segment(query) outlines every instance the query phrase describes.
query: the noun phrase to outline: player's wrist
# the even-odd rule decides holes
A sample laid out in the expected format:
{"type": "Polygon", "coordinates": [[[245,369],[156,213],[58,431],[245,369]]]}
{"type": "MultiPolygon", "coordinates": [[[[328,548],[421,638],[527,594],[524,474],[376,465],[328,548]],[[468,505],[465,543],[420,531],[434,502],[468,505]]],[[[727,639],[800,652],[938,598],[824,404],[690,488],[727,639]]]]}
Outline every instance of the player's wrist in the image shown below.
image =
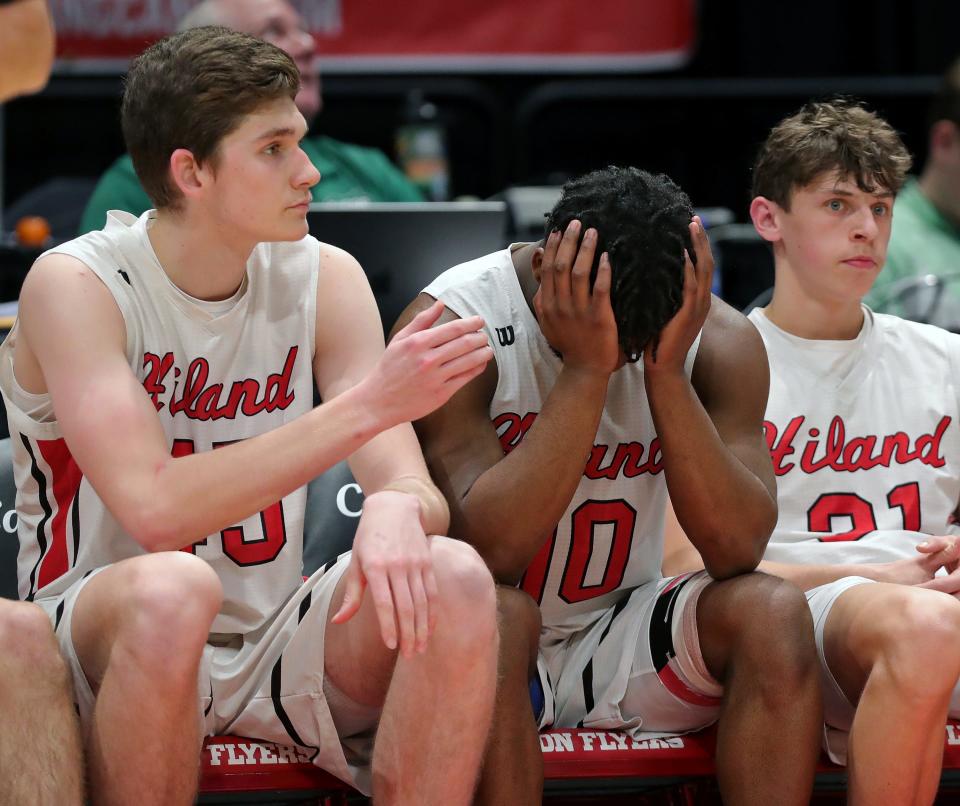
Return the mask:
{"type": "Polygon", "coordinates": [[[383,487],[383,492],[393,492],[407,494],[417,503],[420,520],[426,534],[446,534],[449,526],[449,507],[444,496],[432,482],[417,475],[410,474],[396,477],[383,487]]]}
{"type": "Polygon", "coordinates": [[[370,438],[404,421],[391,408],[390,402],[368,377],[339,396],[357,419],[357,427],[370,438]]]}

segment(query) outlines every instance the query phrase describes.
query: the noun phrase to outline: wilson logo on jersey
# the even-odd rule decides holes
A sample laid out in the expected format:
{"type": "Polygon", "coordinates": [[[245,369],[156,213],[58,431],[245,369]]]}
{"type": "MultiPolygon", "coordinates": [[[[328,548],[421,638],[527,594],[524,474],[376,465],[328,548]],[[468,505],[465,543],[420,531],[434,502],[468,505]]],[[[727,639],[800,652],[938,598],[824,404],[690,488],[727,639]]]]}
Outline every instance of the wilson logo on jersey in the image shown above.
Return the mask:
{"type": "MultiPolygon", "coordinates": [[[[904,464],[915,461],[934,467],[942,467],[945,463],[940,448],[941,441],[952,420],[950,416],[943,416],[933,432],[921,434],[913,439],[902,431],[881,437],[876,435],[856,436],[847,438],[845,425],[842,417],[834,416],[824,435],[816,426],[806,430],[809,438],[804,444],[798,466],[802,472],[809,474],[825,469],[843,472],[866,470],[878,466],[890,467],[891,463],[904,464]]],[[[765,420],[763,426],[768,446],[770,450],[776,475],[783,476],[798,464],[787,459],[796,453],[794,445],[805,422],[805,416],[796,416],[788,422],[781,435],[774,423],[765,420]]]]}
{"type": "MultiPolygon", "coordinates": [[[[592,449],[583,473],[584,477],[592,480],[603,479],[614,480],[621,476],[632,478],[645,473],[655,475],[662,472],[662,456],[658,437],[654,438],[648,448],[639,442],[620,443],[615,446],[610,457],[611,445],[595,444],[592,449]]],[[[505,412],[492,419],[504,453],[508,453],[518,445],[535,420],[538,412],[529,412],[522,416],[512,412],[505,412]]]]}
{"type": "Polygon", "coordinates": [[[508,346],[513,344],[515,340],[515,335],[513,326],[507,326],[503,328],[495,328],[496,335],[501,346],[508,346]]]}
{"type": "Polygon", "coordinates": [[[225,395],[225,383],[209,383],[209,361],[199,356],[190,361],[185,372],[174,366],[175,358],[170,351],[162,357],[149,352],[144,354],[143,367],[148,371],[143,385],[159,413],[168,404],[171,417],[183,413],[187,418],[199,420],[234,419],[239,412],[246,416],[253,416],[259,413],[285,409],[293,402],[295,395],[290,383],[299,347],[293,346],[289,350],[281,372],[269,374],[263,385],[258,379],[248,378],[232,382],[225,395]],[[165,403],[160,398],[168,392],[166,382],[172,371],[173,377],[169,402],[165,403]]]}

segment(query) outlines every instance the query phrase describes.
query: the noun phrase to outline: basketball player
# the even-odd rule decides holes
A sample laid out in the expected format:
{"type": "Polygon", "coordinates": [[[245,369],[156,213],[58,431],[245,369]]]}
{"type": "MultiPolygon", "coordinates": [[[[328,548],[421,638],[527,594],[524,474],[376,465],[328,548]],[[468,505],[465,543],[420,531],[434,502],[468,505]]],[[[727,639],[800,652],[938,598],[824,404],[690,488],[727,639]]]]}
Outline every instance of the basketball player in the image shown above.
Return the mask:
{"type": "Polygon", "coordinates": [[[430,481],[409,420],[427,413],[480,371],[491,355],[477,317],[432,329],[440,304],[418,317],[384,350],[375,303],[360,267],[347,254],[309,238],[305,218],[310,188],[320,177],[298,145],[307,128],[294,103],[300,77],[292,59],[273,45],[223,28],[198,28],[161,40],[136,60],[127,77],[121,116],[128,148],[157,208],[138,218],[117,213],[102,230],[62,245],[39,259],[24,284],[17,324],[0,351],[0,381],[10,418],[18,488],[20,594],[46,609],[74,675],[75,695],[86,731],[92,795],[96,803],[192,804],[202,735],[226,731],[306,748],[316,763],[387,803],[469,803],[485,742],[495,687],[497,642],[494,585],[475,550],[443,537],[449,517],[444,499],[430,481]],[[305,482],[345,457],[367,495],[353,550],[300,584],[305,482]],[[442,701],[459,719],[424,719],[442,701]],[[325,402],[311,409],[314,377],[325,402]]]}
{"type": "Polygon", "coordinates": [[[947,711],[960,716],[960,697],[952,693],[960,673],[960,603],[946,593],[960,593],[954,511],[960,498],[960,410],[957,381],[960,376],[960,336],[872,311],[860,303],[885,262],[894,195],[902,185],[911,161],[898,135],[886,122],[861,107],[844,103],[812,103],[776,125],[762,147],[755,165],[751,214],[757,232],[774,247],[775,285],[771,304],[750,314],[766,345],[771,369],[771,386],[764,426],[777,477],[779,520],[760,568],[794,581],[806,590],[821,658],[827,746],[835,760],[849,762],[849,802],[857,804],[930,804],[938,789],[947,711]]]}
{"type": "MultiPolygon", "coordinates": [[[[38,806],[80,805],[83,801],[83,780],[80,735],[69,692],[69,677],[48,621],[36,605],[0,600],[0,779],[0,806],[13,806],[28,803],[38,806]]],[[[40,90],[47,83],[54,56],[54,33],[46,0],[0,0],[0,103],[22,93],[40,90]]]]}
{"type": "Polygon", "coordinates": [[[519,244],[449,270],[428,287],[402,317],[400,327],[442,300],[446,322],[482,315],[495,350],[495,361],[435,412],[416,423],[429,467],[451,503],[451,533],[475,545],[500,582],[520,583],[541,605],[540,675],[546,702],[540,725],[622,729],[652,737],[693,730],[720,719],[718,757],[720,784],[726,803],[808,803],[817,751],[820,706],[811,626],[798,590],[771,577],[752,573],[776,519],[773,473],[760,428],[767,390],[766,362],[761,340],[742,316],[709,294],[713,261],[706,237],[686,195],[671,180],[632,168],[609,168],[571,181],[548,218],[546,242],[519,244]],[[668,488],[710,571],[663,580],[660,575],[664,509],[668,488]]]}

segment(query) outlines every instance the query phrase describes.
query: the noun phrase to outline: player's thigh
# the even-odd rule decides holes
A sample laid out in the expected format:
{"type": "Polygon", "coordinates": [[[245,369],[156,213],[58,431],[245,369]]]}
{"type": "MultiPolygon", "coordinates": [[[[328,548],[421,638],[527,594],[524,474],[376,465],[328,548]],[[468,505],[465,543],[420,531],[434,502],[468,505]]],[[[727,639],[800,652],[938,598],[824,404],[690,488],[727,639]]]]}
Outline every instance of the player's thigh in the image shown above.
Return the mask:
{"type": "Polygon", "coordinates": [[[206,562],[184,552],[163,552],[126,559],[104,568],[87,580],[70,604],[69,639],[87,679],[95,690],[102,679],[117,640],[128,634],[148,650],[153,645],[174,659],[181,643],[202,644],[221,603],[222,591],[218,577],[206,562]]]}
{"type": "Polygon", "coordinates": [[[639,587],[580,634],[544,654],[544,662],[555,689],[555,725],[562,726],[577,725],[630,728],[640,725],[644,731],[683,732],[706,726],[717,718],[722,690],[704,669],[697,639],[696,614],[698,596],[710,582],[706,574],[702,572],[656,581],[639,587]]]}
{"type": "Polygon", "coordinates": [[[836,599],[825,622],[822,652],[830,672],[851,703],[857,703],[873,667],[884,656],[896,663],[898,657],[908,658],[911,666],[915,661],[921,669],[925,662],[936,664],[936,657],[942,647],[956,644],[956,637],[948,640],[960,618],[960,603],[946,594],[911,586],[877,583],[852,587],[836,599]]]}

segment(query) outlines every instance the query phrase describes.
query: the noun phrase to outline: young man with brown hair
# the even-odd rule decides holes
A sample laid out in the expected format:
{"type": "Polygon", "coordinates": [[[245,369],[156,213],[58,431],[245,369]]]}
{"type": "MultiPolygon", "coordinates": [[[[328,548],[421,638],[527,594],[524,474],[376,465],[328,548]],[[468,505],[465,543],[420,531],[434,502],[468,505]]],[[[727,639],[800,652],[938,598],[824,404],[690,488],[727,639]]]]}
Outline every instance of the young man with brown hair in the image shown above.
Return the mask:
{"type": "MultiPolygon", "coordinates": [[[[313,133],[301,142],[301,146],[324,180],[311,189],[313,200],[319,201],[423,202],[423,196],[414,184],[378,149],[340,141],[322,133],[322,125],[314,125],[322,116],[323,102],[316,41],[289,0],[204,0],[192,8],[178,23],[179,30],[208,25],[219,25],[263,39],[284,50],[297,63],[302,83],[294,101],[313,133]]],[[[138,180],[129,153],[117,159],[101,177],[85,208],[79,230],[80,234],[103,227],[107,211],[119,209],[138,215],[151,207],[151,200],[138,180]]]]}
{"type": "Polygon", "coordinates": [[[111,215],[105,228],[60,246],[38,259],[23,287],[18,323],[0,349],[0,381],[10,421],[18,486],[20,593],[46,610],[74,676],[75,695],[86,731],[92,798],[101,803],[186,804],[194,799],[201,736],[226,731],[307,748],[315,762],[387,803],[467,803],[471,798],[490,719],[496,679],[497,632],[493,581],[474,550],[446,537],[448,506],[431,482],[409,421],[432,410],[482,370],[491,353],[477,318],[434,328],[439,304],[419,317],[384,349],[377,309],[362,270],[348,254],[308,237],[305,215],[317,171],[298,145],[307,128],[294,103],[300,75],[293,61],[274,45],[222,28],[197,28],[161,41],[144,52],[128,73],[122,111],[124,134],[140,178],[159,208],[141,216],[111,215]],[[346,457],[367,495],[352,552],[301,583],[305,483],[346,457]],[[428,719],[438,701],[459,718],[428,719]],[[314,378],[325,402],[312,408],[314,378]]]}
{"type": "MultiPolygon", "coordinates": [[[[770,363],[771,385],[764,426],[777,477],[779,519],[759,569],[792,580],[806,591],[820,652],[827,748],[835,760],[849,762],[849,803],[927,804],[933,801],[938,788],[944,738],[943,727],[960,670],[960,602],[948,594],[959,592],[957,528],[951,516],[960,498],[960,404],[957,381],[960,376],[960,336],[871,311],[861,302],[884,263],[894,200],[911,161],[898,135],[886,122],[856,104],[811,103],[773,128],[755,162],[751,215],[758,233],[773,246],[776,275],[771,304],[749,315],[764,339],[770,363]]],[[[672,570],[691,567],[677,556],[667,561],[672,570]]]]}
{"type": "MultiPolygon", "coordinates": [[[[710,296],[713,255],[689,199],[668,177],[615,166],[570,181],[548,219],[544,242],[519,244],[450,269],[429,285],[401,319],[401,324],[442,300],[448,322],[479,314],[485,319],[496,359],[443,406],[416,424],[431,471],[451,503],[451,534],[475,545],[501,583],[520,584],[540,605],[543,621],[539,650],[539,677],[545,700],[540,726],[618,729],[649,737],[695,730],[718,720],[718,776],[725,803],[807,804],[818,750],[820,699],[810,618],[797,588],[773,577],[753,573],[776,519],[773,473],[760,428],[767,390],[767,368],[761,340],[743,316],[710,296]],[[665,578],[660,575],[664,509],[668,489],[710,572],[665,578]]],[[[514,730],[536,730],[528,715],[517,712],[514,730]]]]}

